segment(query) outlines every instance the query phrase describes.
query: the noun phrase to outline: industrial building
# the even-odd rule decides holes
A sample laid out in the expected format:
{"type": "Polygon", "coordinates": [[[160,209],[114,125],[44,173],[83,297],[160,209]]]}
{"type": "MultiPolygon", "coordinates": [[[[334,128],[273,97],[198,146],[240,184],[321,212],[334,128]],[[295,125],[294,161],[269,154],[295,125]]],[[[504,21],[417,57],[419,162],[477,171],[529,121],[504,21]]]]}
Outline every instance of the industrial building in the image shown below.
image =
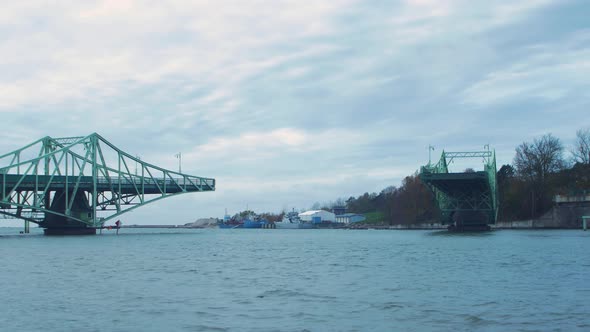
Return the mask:
{"type": "Polygon", "coordinates": [[[366,219],[364,215],[360,214],[346,213],[348,214],[337,215],[336,218],[336,222],[340,223],[344,223],[346,224],[360,222],[364,221],[366,219]]]}
{"type": "Polygon", "coordinates": [[[335,206],[332,208],[332,212],[337,216],[342,215],[346,213],[346,206],[335,206]]]}
{"type": "Polygon", "coordinates": [[[308,211],[300,213],[298,214],[299,218],[303,221],[316,223],[331,222],[336,222],[336,216],[334,213],[322,210],[311,210],[313,211],[308,211]]]}

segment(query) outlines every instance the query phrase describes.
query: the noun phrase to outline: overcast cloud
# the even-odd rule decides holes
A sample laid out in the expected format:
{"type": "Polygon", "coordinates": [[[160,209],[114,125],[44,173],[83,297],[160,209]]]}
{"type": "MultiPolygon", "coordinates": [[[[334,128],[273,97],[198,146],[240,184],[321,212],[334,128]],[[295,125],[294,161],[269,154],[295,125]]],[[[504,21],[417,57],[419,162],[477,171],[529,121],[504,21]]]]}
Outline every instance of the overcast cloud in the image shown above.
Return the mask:
{"type": "Polygon", "coordinates": [[[549,132],[571,145],[577,129],[590,126],[590,19],[590,6],[584,1],[445,1],[437,0],[369,1],[340,0],[322,1],[117,1],[57,2],[18,1],[3,3],[0,18],[0,112],[3,129],[0,138],[0,152],[5,153],[46,135],[55,137],[84,135],[97,132],[125,151],[144,160],[171,169],[177,169],[176,153],[182,152],[184,173],[217,178],[217,192],[186,195],[161,201],[123,216],[125,223],[186,223],[202,217],[222,217],[225,207],[232,214],[248,207],[258,212],[308,208],[313,204],[373,192],[396,184],[428,161],[428,145],[435,145],[437,157],[443,148],[449,151],[479,150],[487,143],[498,152],[498,165],[511,163],[516,145],[549,132]]]}

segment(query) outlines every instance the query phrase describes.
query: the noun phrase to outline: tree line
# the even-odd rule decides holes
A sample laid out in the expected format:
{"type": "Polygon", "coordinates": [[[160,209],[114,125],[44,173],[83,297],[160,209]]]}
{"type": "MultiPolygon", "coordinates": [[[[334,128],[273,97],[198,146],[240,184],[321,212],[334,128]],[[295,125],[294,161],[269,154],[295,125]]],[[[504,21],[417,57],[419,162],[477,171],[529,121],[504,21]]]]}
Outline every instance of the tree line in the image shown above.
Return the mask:
{"type": "MultiPolygon", "coordinates": [[[[551,209],[554,195],[577,195],[590,194],[590,128],[577,130],[575,145],[567,151],[560,139],[550,134],[546,134],[529,142],[524,142],[516,148],[512,164],[502,165],[497,173],[499,208],[499,221],[524,220],[538,218],[551,209]]],[[[365,193],[361,196],[338,200],[321,208],[329,208],[337,205],[346,206],[347,212],[364,214],[371,213],[379,213],[385,224],[410,224],[436,222],[440,213],[437,208],[431,191],[420,179],[417,172],[403,179],[400,187],[390,186],[377,193],[365,193]]],[[[474,172],[471,168],[465,172],[474,172]]]]}

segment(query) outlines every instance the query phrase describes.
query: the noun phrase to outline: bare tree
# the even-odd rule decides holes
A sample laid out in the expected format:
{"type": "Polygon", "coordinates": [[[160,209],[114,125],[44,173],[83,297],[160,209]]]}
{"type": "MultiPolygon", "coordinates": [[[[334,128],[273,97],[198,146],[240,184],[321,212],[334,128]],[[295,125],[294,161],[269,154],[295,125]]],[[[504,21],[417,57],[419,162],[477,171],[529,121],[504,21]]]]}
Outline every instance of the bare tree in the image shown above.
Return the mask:
{"type": "Polygon", "coordinates": [[[572,153],[575,162],[588,165],[590,162],[590,127],[585,129],[581,129],[576,132],[576,140],[575,147],[572,153]]]}
{"type": "Polygon", "coordinates": [[[316,201],[311,207],[310,209],[313,210],[320,210],[322,206],[321,203],[316,201]]]}
{"type": "Polygon", "coordinates": [[[551,204],[551,193],[548,189],[548,179],[552,174],[562,170],[565,164],[563,157],[563,146],[559,139],[549,134],[547,134],[538,139],[535,139],[532,143],[524,142],[516,148],[516,155],[514,159],[514,164],[518,176],[529,184],[530,196],[529,200],[531,208],[530,217],[534,218],[547,211],[547,209],[551,204]]]}
{"type": "Polygon", "coordinates": [[[563,146],[559,139],[550,134],[546,134],[539,139],[535,139],[532,143],[524,142],[516,148],[516,155],[514,159],[514,165],[519,176],[524,179],[541,184],[545,183],[548,175],[556,172],[562,169],[565,163],[563,157],[563,146]]]}
{"type": "Polygon", "coordinates": [[[333,204],[333,208],[334,206],[338,207],[342,207],[346,206],[346,200],[343,198],[338,198],[333,204]]]}

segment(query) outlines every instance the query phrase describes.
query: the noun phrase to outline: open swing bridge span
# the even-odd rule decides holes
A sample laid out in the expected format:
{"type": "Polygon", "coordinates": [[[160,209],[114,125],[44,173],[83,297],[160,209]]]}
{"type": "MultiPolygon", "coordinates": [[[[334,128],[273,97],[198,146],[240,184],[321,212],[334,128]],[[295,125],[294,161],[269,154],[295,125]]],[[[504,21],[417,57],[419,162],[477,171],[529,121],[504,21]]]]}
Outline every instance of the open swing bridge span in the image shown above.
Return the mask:
{"type": "Polygon", "coordinates": [[[436,202],[441,212],[442,224],[450,225],[449,230],[485,230],[490,229],[488,225],[496,223],[498,212],[498,199],[496,173],[496,164],[495,153],[491,151],[465,152],[443,152],[439,161],[434,165],[430,163],[425,166],[421,167],[420,178],[434,193],[436,202]],[[449,165],[457,158],[480,158],[484,164],[484,171],[449,172],[449,165]]]}
{"type": "Polygon", "coordinates": [[[93,234],[108,221],[141,206],[169,197],[185,193],[215,191],[215,179],[193,176],[165,169],[143,161],[121,150],[98,134],[94,133],[88,136],[59,138],[45,137],[12,152],[0,156],[0,214],[38,224],[45,229],[45,234],[93,234]]]}

